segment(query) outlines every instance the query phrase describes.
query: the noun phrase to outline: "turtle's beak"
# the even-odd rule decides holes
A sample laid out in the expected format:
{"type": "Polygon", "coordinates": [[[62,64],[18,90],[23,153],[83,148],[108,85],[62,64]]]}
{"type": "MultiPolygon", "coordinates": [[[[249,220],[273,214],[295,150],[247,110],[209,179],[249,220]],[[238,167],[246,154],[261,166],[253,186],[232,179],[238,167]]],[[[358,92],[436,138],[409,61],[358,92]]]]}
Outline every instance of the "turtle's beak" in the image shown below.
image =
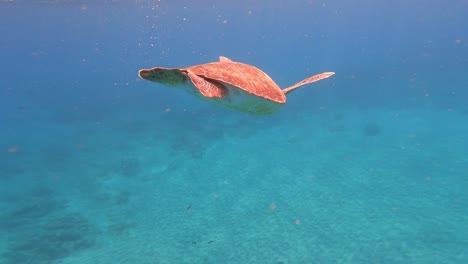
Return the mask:
{"type": "Polygon", "coordinates": [[[145,69],[143,69],[138,72],[138,76],[143,79],[148,79],[148,78],[150,75],[150,71],[145,69]]]}

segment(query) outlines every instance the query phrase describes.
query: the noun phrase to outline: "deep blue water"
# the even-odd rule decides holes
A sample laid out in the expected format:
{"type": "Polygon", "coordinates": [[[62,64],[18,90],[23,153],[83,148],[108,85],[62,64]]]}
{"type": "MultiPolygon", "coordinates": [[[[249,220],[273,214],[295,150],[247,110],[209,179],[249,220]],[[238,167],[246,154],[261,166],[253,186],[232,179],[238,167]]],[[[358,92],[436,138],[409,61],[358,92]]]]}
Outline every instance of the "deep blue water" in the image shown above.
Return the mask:
{"type": "Polygon", "coordinates": [[[355,263],[468,263],[468,2],[463,0],[369,1],[255,1],[39,1],[13,0],[0,3],[0,263],[355,263]],[[335,76],[288,93],[286,106],[270,116],[255,116],[215,107],[183,91],[138,79],[138,69],[154,67],[183,67],[217,61],[219,56],[254,65],[267,73],[282,88],[322,71],[335,71],[335,76]]]}

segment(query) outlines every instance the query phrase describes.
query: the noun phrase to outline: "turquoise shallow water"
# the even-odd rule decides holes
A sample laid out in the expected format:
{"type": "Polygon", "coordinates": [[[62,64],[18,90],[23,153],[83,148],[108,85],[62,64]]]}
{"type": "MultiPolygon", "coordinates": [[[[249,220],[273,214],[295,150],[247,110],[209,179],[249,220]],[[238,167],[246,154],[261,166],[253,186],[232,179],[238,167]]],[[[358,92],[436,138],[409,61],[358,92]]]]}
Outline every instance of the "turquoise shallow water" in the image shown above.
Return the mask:
{"type": "Polygon", "coordinates": [[[57,128],[57,133],[66,134],[67,140],[61,137],[39,144],[26,144],[16,153],[2,153],[2,160],[8,159],[9,167],[2,166],[2,173],[13,176],[4,180],[9,185],[2,185],[2,255],[4,263],[115,263],[329,263],[462,263],[466,261],[467,231],[466,165],[468,161],[466,116],[456,112],[408,109],[365,112],[356,109],[320,110],[314,115],[291,113],[292,119],[234,117],[226,119],[216,115],[209,117],[210,122],[202,124],[196,120],[202,113],[194,113],[186,117],[185,127],[190,133],[180,129],[173,118],[186,112],[175,109],[159,117],[167,129],[158,129],[156,124],[127,127],[127,131],[115,128],[123,123],[120,119],[107,124],[80,124],[71,133],[65,124],[57,128]],[[249,129],[238,128],[247,122],[249,129]]]}
{"type": "Polygon", "coordinates": [[[359,0],[355,3],[306,1],[243,1],[239,2],[189,1],[28,1],[0,1],[0,185],[0,264],[157,263],[418,263],[468,264],[468,80],[468,40],[465,2],[384,2],[359,0]],[[138,79],[137,70],[156,66],[179,67],[215,61],[220,55],[261,68],[283,88],[319,72],[336,71],[335,76],[289,93],[286,106],[271,116],[253,116],[217,108],[183,92],[138,79]]]}

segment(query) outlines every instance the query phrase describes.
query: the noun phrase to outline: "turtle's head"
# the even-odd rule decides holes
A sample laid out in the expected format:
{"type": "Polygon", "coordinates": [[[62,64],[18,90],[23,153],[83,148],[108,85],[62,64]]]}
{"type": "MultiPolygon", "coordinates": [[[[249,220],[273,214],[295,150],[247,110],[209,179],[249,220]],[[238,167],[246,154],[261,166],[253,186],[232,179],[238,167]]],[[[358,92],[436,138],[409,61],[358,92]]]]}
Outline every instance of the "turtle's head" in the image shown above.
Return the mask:
{"type": "Polygon", "coordinates": [[[148,69],[144,69],[140,70],[138,74],[140,78],[150,81],[159,83],[170,86],[176,86],[186,81],[188,77],[183,73],[181,69],[176,69],[160,68],[156,68],[148,69]]]}

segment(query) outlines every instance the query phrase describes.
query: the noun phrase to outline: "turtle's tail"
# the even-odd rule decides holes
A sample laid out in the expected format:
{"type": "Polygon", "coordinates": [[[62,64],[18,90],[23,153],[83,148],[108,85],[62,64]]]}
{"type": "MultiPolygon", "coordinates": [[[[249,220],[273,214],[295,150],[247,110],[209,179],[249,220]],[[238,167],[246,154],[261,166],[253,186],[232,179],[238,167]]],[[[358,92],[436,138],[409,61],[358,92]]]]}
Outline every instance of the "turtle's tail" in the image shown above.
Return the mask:
{"type": "Polygon", "coordinates": [[[308,84],[311,83],[324,79],[328,78],[336,73],[332,72],[325,72],[313,76],[303,80],[289,87],[282,90],[283,93],[286,94],[298,88],[308,84]]]}

